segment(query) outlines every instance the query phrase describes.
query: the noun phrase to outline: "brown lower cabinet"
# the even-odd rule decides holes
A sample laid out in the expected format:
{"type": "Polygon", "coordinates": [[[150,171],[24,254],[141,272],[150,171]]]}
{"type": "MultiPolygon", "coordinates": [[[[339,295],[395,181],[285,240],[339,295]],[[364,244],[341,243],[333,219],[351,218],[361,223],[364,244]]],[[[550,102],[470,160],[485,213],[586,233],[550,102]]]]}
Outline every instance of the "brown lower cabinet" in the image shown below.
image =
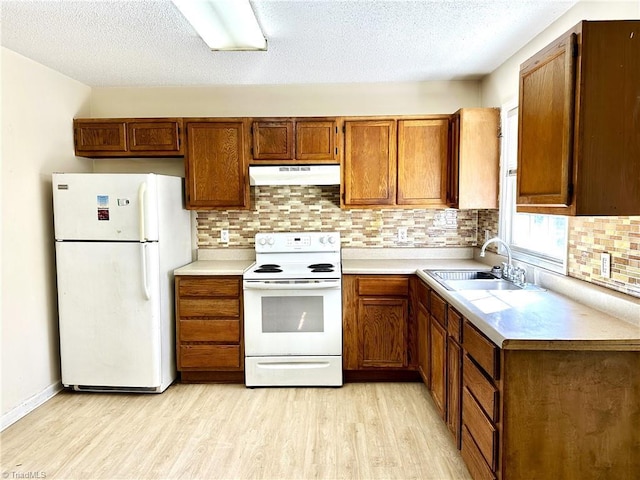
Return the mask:
{"type": "Polygon", "coordinates": [[[418,379],[416,364],[414,323],[411,319],[411,292],[412,276],[404,275],[343,275],[343,365],[346,380],[418,379]]]}
{"type": "Polygon", "coordinates": [[[581,342],[567,342],[566,350],[516,349],[500,348],[421,280],[417,286],[418,324],[430,325],[428,338],[424,339],[424,326],[418,340],[420,360],[426,349],[431,363],[420,361],[421,368],[429,368],[428,382],[434,401],[453,436],[471,476],[475,479],[527,480],[532,479],[636,479],[640,468],[640,427],[640,351],[599,351],[581,342]]]}
{"type": "Polygon", "coordinates": [[[242,305],[242,278],[238,276],[177,276],[175,280],[176,302],[176,335],[177,367],[183,382],[212,381],[241,383],[244,379],[243,371],[244,367],[242,305]]]}

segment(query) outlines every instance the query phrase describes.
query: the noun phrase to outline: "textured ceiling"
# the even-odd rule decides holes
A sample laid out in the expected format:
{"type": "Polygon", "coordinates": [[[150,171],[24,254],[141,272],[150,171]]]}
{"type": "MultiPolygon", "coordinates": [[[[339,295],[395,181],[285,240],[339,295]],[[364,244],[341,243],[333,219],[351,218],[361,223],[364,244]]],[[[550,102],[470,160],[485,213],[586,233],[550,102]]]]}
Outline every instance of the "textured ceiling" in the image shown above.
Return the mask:
{"type": "Polygon", "coordinates": [[[320,83],[405,82],[478,78],[492,71],[577,2],[573,0],[423,0],[419,1],[357,0],[253,0],[252,4],[268,42],[268,52],[211,52],[169,0],[81,0],[13,1],[1,0],[1,40],[3,46],[91,86],[164,86],[232,84],[295,84],[320,83]]]}

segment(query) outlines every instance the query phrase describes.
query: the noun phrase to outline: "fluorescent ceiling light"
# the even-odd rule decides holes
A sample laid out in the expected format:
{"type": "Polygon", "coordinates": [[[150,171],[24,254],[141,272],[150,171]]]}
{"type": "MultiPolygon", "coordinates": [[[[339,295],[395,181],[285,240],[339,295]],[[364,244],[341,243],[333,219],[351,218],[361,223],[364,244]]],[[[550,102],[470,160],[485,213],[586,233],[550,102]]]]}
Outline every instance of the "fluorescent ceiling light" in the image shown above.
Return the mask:
{"type": "Polygon", "coordinates": [[[267,50],[267,43],[248,0],[171,0],[212,50],[267,50]]]}

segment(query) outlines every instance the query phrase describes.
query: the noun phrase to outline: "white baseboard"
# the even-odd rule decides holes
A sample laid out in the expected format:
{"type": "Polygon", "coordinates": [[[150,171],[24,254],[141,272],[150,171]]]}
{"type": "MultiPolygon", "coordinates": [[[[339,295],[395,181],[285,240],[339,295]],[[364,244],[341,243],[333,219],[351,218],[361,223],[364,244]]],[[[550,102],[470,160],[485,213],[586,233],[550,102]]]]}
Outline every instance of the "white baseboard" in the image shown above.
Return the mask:
{"type": "Polygon", "coordinates": [[[56,384],[51,385],[43,390],[43,391],[34,395],[19,405],[8,412],[2,415],[0,431],[2,431],[53,397],[63,389],[61,382],[57,382],[56,384]]]}

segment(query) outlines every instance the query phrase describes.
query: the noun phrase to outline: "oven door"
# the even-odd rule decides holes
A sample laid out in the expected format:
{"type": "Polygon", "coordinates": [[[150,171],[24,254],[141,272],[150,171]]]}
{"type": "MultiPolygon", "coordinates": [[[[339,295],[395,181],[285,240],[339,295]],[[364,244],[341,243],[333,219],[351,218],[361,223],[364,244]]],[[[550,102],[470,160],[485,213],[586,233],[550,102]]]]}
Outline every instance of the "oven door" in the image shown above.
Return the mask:
{"type": "Polygon", "coordinates": [[[342,355],[342,304],[340,279],[327,280],[266,280],[244,280],[244,332],[246,356],[296,355],[342,355]]]}

